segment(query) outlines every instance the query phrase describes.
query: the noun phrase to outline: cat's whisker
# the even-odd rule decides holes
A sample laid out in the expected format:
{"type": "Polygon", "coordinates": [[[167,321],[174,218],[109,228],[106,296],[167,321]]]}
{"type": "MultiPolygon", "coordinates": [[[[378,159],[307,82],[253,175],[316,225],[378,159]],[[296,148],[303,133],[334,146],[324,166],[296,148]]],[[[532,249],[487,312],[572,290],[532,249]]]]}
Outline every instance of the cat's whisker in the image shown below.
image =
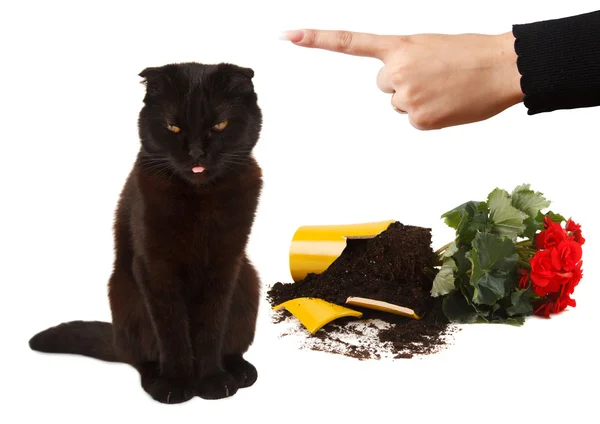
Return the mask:
{"type": "Polygon", "coordinates": [[[226,155],[239,156],[250,156],[251,153],[253,149],[249,149],[247,150],[239,150],[231,152],[226,153],[226,155]]]}
{"type": "Polygon", "coordinates": [[[228,157],[237,158],[241,158],[250,159],[251,155],[250,156],[250,152],[234,151],[236,152],[228,152],[223,155],[223,157],[228,158],[228,157]]]}
{"type": "Polygon", "coordinates": [[[227,162],[223,162],[222,165],[223,166],[229,170],[237,174],[237,175],[241,175],[239,171],[235,167],[229,166],[229,163],[227,162]]]}
{"type": "Polygon", "coordinates": [[[142,165],[143,169],[149,170],[159,168],[165,168],[169,166],[167,164],[159,163],[154,163],[156,164],[151,164],[143,166],[142,165]]]}
{"type": "Polygon", "coordinates": [[[228,160],[224,160],[223,163],[235,165],[244,165],[248,163],[248,161],[239,159],[230,159],[228,160]]]}
{"type": "Polygon", "coordinates": [[[163,160],[163,161],[147,164],[149,165],[142,165],[143,169],[156,175],[160,177],[170,174],[175,174],[176,172],[170,165],[168,162],[163,160]]]}
{"type": "Polygon", "coordinates": [[[223,159],[226,160],[231,158],[232,159],[241,159],[248,160],[249,158],[248,156],[244,155],[231,155],[227,154],[222,156],[223,159]]]}
{"type": "Polygon", "coordinates": [[[168,181],[169,185],[170,184],[176,174],[177,174],[174,170],[170,175],[168,181]]]}
{"type": "Polygon", "coordinates": [[[237,160],[226,160],[222,161],[223,164],[232,165],[242,165],[246,163],[245,161],[237,160]]]}
{"type": "Polygon", "coordinates": [[[140,165],[150,164],[161,163],[167,163],[169,162],[164,159],[148,159],[150,160],[145,160],[140,162],[140,165]]]}
{"type": "Polygon", "coordinates": [[[151,164],[147,166],[143,166],[143,169],[148,170],[154,170],[158,169],[169,168],[168,164],[160,163],[154,163],[156,164],[151,164]]]}

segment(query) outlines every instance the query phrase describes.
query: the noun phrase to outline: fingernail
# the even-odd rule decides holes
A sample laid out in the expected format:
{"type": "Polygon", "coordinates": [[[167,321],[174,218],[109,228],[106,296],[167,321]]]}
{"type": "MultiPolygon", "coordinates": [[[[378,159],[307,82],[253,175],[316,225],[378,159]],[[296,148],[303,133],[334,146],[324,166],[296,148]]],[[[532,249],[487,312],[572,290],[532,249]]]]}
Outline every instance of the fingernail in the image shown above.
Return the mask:
{"type": "Polygon", "coordinates": [[[280,37],[280,39],[289,41],[294,42],[300,42],[303,38],[305,33],[301,30],[292,30],[290,31],[285,31],[280,37]]]}

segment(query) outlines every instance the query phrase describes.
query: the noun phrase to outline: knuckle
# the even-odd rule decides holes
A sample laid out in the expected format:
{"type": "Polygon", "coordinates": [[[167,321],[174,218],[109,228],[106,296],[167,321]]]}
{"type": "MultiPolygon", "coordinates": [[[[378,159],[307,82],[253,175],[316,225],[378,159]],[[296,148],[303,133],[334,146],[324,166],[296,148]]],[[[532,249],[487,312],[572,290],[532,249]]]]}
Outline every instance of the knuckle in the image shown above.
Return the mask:
{"type": "Polygon", "coordinates": [[[305,30],[304,36],[302,42],[306,45],[310,45],[308,46],[314,45],[317,38],[317,34],[315,30],[305,30]]]}
{"type": "Polygon", "coordinates": [[[405,100],[405,101],[413,106],[417,106],[417,101],[418,91],[415,87],[415,86],[411,84],[408,84],[404,86],[403,92],[403,96],[405,100]]]}
{"type": "Polygon", "coordinates": [[[340,51],[348,51],[350,48],[352,44],[353,39],[353,35],[351,32],[347,31],[341,31],[338,38],[338,44],[337,46],[340,51]]]}
{"type": "Polygon", "coordinates": [[[406,36],[395,36],[392,40],[391,42],[393,47],[397,49],[402,49],[407,47],[410,43],[410,37],[406,36]]]}
{"type": "Polygon", "coordinates": [[[396,90],[396,95],[399,101],[406,109],[411,110],[416,110],[419,108],[419,104],[414,95],[413,94],[413,89],[409,86],[402,86],[396,90]]]}
{"type": "Polygon", "coordinates": [[[410,99],[408,95],[408,90],[406,86],[402,85],[396,88],[396,92],[397,96],[404,102],[407,103],[411,100],[410,99]]]}
{"type": "Polygon", "coordinates": [[[426,131],[426,128],[424,127],[417,121],[413,118],[411,118],[410,121],[411,125],[416,129],[420,131],[426,131]]]}
{"type": "Polygon", "coordinates": [[[410,117],[411,123],[416,129],[421,130],[430,130],[435,129],[435,119],[428,113],[422,111],[418,109],[413,111],[412,110],[410,117]]]}
{"type": "Polygon", "coordinates": [[[397,65],[392,68],[391,77],[392,83],[396,86],[403,86],[406,81],[406,67],[403,65],[397,65]]]}
{"type": "Polygon", "coordinates": [[[393,82],[387,68],[384,65],[379,71],[377,75],[376,82],[379,89],[384,92],[388,93],[393,92],[393,82]]]}
{"type": "Polygon", "coordinates": [[[392,79],[392,84],[399,89],[404,83],[405,78],[404,77],[402,73],[396,72],[392,74],[391,81],[392,79]]]}

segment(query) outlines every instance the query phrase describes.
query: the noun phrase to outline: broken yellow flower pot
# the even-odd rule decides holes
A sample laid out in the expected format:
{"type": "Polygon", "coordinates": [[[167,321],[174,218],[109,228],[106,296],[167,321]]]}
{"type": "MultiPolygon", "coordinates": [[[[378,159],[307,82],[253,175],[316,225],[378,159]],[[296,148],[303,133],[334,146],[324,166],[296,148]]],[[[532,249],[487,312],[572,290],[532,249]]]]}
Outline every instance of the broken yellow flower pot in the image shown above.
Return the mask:
{"type": "Polygon", "coordinates": [[[274,310],[285,308],[296,317],[309,332],[313,335],[326,324],[336,319],[343,317],[354,317],[358,318],[362,317],[363,313],[328,302],[322,299],[305,297],[290,300],[273,307],[274,310]]]}
{"type": "Polygon", "coordinates": [[[347,297],[346,304],[386,312],[410,318],[417,320],[421,319],[415,312],[414,310],[406,307],[372,299],[365,298],[359,297],[347,297]]]}
{"type": "MultiPolygon", "coordinates": [[[[291,275],[294,282],[302,280],[310,273],[319,274],[326,270],[340,255],[346,247],[347,239],[370,239],[385,231],[395,220],[382,221],[356,224],[304,226],[298,228],[292,239],[289,252],[289,266],[291,275]]],[[[361,318],[363,313],[317,298],[303,297],[290,300],[275,306],[271,309],[276,310],[285,308],[291,313],[313,334],[329,322],[342,317],[352,317],[361,318]]],[[[416,319],[421,319],[412,309],[375,300],[356,297],[349,297],[345,303],[365,308],[383,311],[416,319]]]]}
{"type": "Polygon", "coordinates": [[[382,221],[358,224],[306,226],[299,227],[292,238],[289,254],[289,266],[292,278],[296,282],[305,278],[307,274],[312,273],[319,274],[326,270],[338,257],[346,246],[346,240],[352,238],[373,238],[388,228],[395,220],[382,221]]]}

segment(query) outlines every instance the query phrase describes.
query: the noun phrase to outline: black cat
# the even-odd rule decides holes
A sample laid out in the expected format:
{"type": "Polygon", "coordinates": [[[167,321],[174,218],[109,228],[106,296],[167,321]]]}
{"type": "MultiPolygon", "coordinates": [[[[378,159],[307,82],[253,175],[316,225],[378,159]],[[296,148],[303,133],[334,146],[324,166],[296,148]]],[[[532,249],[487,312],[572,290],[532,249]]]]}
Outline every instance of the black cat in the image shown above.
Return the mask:
{"type": "Polygon", "coordinates": [[[165,403],[185,402],[195,395],[209,399],[231,396],[240,388],[252,385],[257,378],[257,370],[242,357],[254,340],[260,288],[259,279],[245,252],[262,187],[262,172],[252,155],[262,127],[262,115],[252,81],[254,73],[251,69],[225,63],[214,65],[184,63],[146,69],[140,73],[146,85],[146,93],[138,122],[141,147],[132,170],[124,186],[116,212],[114,268],[109,283],[109,298],[113,323],[76,321],[61,324],[35,335],[29,342],[31,349],[44,352],[81,354],[103,360],[129,363],[140,372],[142,386],[155,400],[165,403]]]}

